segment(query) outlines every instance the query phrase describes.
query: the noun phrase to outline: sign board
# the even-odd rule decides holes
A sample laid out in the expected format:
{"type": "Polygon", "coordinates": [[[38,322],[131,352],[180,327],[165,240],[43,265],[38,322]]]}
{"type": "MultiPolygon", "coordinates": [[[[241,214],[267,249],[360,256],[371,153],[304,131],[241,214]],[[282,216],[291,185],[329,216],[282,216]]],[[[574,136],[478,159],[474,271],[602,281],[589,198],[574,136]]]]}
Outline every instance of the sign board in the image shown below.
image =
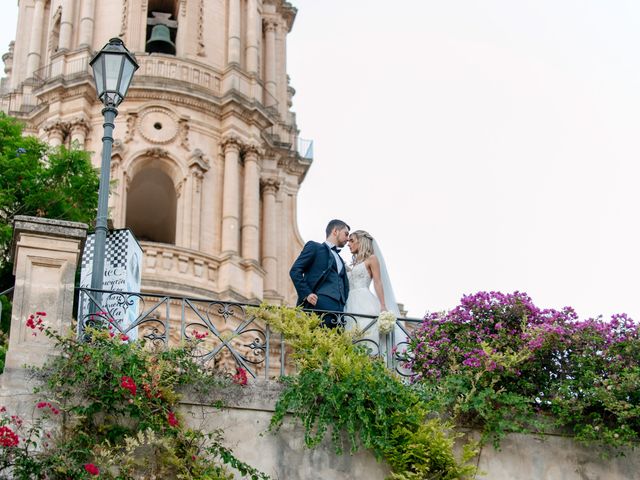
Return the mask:
{"type": "MultiPolygon", "coordinates": [[[[128,228],[109,231],[106,240],[103,285],[103,289],[112,292],[122,291],[132,293],[140,293],[141,283],[141,273],[143,252],[136,238],[128,228]]],[[[107,313],[133,341],[137,336],[137,329],[127,331],[135,321],[138,315],[139,297],[116,295],[106,293],[103,297],[103,308],[107,313]]],[[[92,272],[95,234],[88,234],[82,258],[80,285],[83,288],[90,288],[92,272]]],[[[78,314],[79,320],[89,315],[90,303],[86,297],[80,302],[78,314]]]]}

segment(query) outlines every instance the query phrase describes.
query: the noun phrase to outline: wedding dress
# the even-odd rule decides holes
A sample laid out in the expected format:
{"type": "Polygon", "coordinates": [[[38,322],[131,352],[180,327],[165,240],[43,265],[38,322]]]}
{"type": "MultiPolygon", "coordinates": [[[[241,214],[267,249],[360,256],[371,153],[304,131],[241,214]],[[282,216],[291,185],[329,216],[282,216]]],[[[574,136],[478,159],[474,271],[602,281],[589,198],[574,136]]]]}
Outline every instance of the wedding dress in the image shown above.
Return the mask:
{"type": "MultiPolygon", "coordinates": [[[[372,279],[364,262],[357,263],[347,273],[349,284],[349,293],[344,311],[349,315],[345,315],[346,325],[347,330],[356,328],[363,333],[356,343],[368,347],[372,355],[380,355],[388,365],[395,363],[392,358],[395,348],[404,353],[408,339],[404,330],[397,323],[389,335],[380,335],[377,323],[377,317],[380,313],[380,301],[370,288],[372,279]],[[374,316],[372,318],[358,316],[357,314],[374,316]]],[[[386,304],[389,311],[399,318],[400,313],[383,256],[375,239],[373,239],[373,251],[378,260],[380,267],[380,276],[386,304]]]]}
{"type": "Polygon", "coordinates": [[[347,315],[346,329],[352,329],[357,328],[362,334],[360,339],[355,343],[366,346],[370,350],[372,355],[377,355],[380,351],[380,338],[376,318],[380,312],[380,303],[378,299],[370,289],[372,280],[364,261],[354,265],[351,270],[347,272],[349,284],[349,293],[345,307],[345,312],[353,315],[347,315]],[[374,316],[371,318],[359,316],[356,314],[374,316]]]}

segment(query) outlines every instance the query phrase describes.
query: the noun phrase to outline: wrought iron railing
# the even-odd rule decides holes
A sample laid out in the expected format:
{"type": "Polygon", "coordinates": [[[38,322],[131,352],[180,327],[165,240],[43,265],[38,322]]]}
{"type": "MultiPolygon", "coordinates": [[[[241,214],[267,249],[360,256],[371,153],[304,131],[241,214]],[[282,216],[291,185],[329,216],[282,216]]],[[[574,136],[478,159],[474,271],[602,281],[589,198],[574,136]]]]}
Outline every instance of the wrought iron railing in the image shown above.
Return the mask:
{"type": "MultiPolygon", "coordinates": [[[[109,328],[114,335],[126,335],[130,339],[143,339],[157,348],[166,348],[187,341],[195,341],[194,358],[207,367],[234,373],[237,367],[243,368],[254,378],[275,378],[292,372],[293,366],[289,359],[291,349],[282,335],[271,331],[269,327],[248,313],[247,308],[254,305],[218,300],[78,288],[78,335],[83,337],[86,327],[109,328]]],[[[406,350],[413,331],[420,320],[404,318],[397,319],[395,327],[388,335],[379,334],[377,327],[377,317],[343,312],[328,312],[324,319],[349,330],[358,328],[359,332],[354,343],[365,346],[371,354],[383,357],[388,366],[403,376],[411,375],[404,365],[408,360],[406,350]]]]}

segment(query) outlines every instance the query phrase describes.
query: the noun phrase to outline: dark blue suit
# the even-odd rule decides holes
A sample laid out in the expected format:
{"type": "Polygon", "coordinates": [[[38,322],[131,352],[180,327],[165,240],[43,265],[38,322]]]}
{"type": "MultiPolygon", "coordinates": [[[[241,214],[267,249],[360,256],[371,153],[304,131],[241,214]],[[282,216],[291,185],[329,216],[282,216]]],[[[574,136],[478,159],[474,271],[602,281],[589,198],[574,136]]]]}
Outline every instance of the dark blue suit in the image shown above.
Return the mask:
{"type": "Polygon", "coordinates": [[[306,244],[290,270],[290,275],[298,295],[298,305],[302,305],[309,309],[327,311],[343,311],[349,291],[348,280],[346,274],[346,268],[340,257],[343,266],[339,274],[335,258],[327,244],[310,241],[306,244]],[[308,295],[314,293],[318,296],[318,301],[315,306],[308,304],[305,300],[308,295]]]}

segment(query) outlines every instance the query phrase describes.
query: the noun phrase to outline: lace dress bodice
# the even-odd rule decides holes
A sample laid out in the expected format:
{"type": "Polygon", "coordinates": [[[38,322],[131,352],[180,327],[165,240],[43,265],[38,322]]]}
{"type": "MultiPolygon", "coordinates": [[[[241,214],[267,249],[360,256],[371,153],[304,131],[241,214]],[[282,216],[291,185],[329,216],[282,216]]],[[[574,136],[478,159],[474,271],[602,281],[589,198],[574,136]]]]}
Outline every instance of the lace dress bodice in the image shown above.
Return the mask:
{"type": "Polygon", "coordinates": [[[353,266],[351,270],[347,272],[350,290],[361,289],[365,289],[369,290],[370,285],[372,280],[367,268],[365,264],[362,262],[353,266]]]}

